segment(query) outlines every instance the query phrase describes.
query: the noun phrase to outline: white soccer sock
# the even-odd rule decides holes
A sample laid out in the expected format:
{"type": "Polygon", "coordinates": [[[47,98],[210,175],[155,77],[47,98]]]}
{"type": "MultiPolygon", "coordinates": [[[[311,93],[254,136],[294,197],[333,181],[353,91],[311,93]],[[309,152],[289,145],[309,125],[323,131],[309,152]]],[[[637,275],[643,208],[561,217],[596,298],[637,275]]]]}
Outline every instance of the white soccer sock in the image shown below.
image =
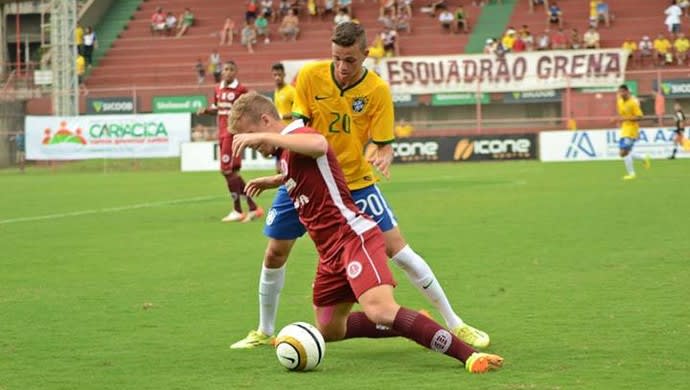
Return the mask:
{"type": "Polygon", "coordinates": [[[625,167],[629,175],[633,175],[635,174],[634,167],[633,158],[632,154],[628,154],[627,156],[623,157],[623,161],[625,165],[625,167]]]}
{"type": "Polygon", "coordinates": [[[408,244],[394,256],[391,260],[404,271],[409,279],[417,288],[437,309],[443,317],[449,330],[463,324],[462,320],[453,310],[439,282],[431,269],[424,259],[412,250],[408,244]]]}
{"type": "Polygon", "coordinates": [[[639,154],[639,153],[632,152],[628,155],[632,156],[632,159],[637,160],[643,160],[645,159],[644,155],[639,154]]]}
{"type": "Polygon", "coordinates": [[[259,287],[260,319],[259,317],[259,330],[266,335],[273,335],[274,332],[280,293],[284,285],[286,266],[279,268],[268,268],[262,265],[259,287]]]}

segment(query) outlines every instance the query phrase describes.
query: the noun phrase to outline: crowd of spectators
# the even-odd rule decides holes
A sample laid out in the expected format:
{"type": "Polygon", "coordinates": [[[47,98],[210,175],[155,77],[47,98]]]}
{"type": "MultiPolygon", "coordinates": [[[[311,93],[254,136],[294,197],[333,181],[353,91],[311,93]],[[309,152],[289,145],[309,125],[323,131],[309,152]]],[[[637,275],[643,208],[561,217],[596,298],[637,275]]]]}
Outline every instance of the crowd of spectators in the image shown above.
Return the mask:
{"type": "Polygon", "coordinates": [[[186,34],[191,26],[194,24],[194,15],[190,8],[185,8],[178,18],[176,17],[173,12],[169,11],[167,13],[163,11],[162,7],[158,7],[151,17],[150,30],[152,35],[165,36],[171,36],[175,35],[178,38],[186,34]]]}

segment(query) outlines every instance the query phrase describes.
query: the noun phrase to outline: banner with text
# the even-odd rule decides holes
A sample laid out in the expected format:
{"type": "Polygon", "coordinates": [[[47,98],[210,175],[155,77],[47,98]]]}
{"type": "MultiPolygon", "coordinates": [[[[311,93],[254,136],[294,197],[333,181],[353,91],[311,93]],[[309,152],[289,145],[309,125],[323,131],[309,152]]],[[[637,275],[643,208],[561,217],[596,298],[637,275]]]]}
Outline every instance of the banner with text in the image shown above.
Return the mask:
{"type": "Polygon", "coordinates": [[[138,115],[104,115],[69,117],[47,116],[27,116],[25,120],[26,138],[26,152],[28,160],[71,160],[101,158],[147,158],[180,156],[180,144],[190,140],[191,119],[189,114],[140,114],[138,115]]]}
{"type": "MultiPolygon", "coordinates": [[[[219,159],[220,153],[218,142],[189,142],[182,144],[181,150],[181,171],[185,172],[198,171],[217,171],[221,168],[219,159]]],[[[246,148],[242,160],[242,170],[268,170],[275,169],[276,165],[275,159],[271,158],[265,158],[253,149],[246,148]]]]}
{"type": "Polygon", "coordinates": [[[108,114],[130,114],[135,112],[136,110],[134,99],[130,96],[124,96],[120,97],[86,98],[86,113],[89,114],[101,115],[108,114]]]}
{"type": "MultiPolygon", "coordinates": [[[[619,85],[624,82],[625,71],[628,57],[625,51],[621,49],[542,51],[506,54],[503,58],[492,55],[424,56],[416,57],[395,57],[383,59],[375,68],[384,80],[388,82],[393,93],[425,94],[451,92],[515,92],[550,89],[579,88],[619,85]]],[[[287,80],[293,80],[299,70],[309,60],[289,60],[284,62],[287,80]]],[[[369,60],[364,64],[370,69],[374,69],[373,61],[369,60]]]]}
{"type": "MultiPolygon", "coordinates": [[[[540,161],[583,161],[606,160],[619,160],[619,130],[610,129],[608,130],[557,131],[542,132],[539,134],[540,156],[540,161]]],[[[662,159],[670,156],[673,148],[674,130],[665,128],[642,128],[640,132],[640,137],[635,144],[634,151],[653,158],[662,159]]],[[[690,158],[690,152],[680,149],[676,157],[681,158],[690,158]]]]}

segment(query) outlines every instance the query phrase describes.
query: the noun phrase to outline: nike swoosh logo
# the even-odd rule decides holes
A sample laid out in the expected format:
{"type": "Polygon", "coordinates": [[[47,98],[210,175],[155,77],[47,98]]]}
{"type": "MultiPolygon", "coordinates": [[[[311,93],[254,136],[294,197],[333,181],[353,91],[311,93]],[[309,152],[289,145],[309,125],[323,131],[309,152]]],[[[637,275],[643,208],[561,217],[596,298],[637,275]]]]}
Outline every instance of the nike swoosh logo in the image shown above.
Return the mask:
{"type": "Polygon", "coordinates": [[[322,96],[316,95],[315,98],[317,101],[327,99],[331,96],[322,96]]]}
{"type": "Polygon", "coordinates": [[[426,290],[427,289],[433,284],[434,280],[432,279],[427,285],[423,286],[424,287],[422,288],[426,290]]]}

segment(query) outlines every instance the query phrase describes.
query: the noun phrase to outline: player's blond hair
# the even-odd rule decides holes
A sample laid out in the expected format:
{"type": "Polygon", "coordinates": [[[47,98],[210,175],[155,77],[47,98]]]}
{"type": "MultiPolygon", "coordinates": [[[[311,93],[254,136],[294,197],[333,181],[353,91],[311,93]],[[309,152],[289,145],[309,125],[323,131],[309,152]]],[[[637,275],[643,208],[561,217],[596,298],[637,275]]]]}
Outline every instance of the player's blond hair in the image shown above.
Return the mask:
{"type": "Polygon", "coordinates": [[[242,120],[250,121],[248,123],[257,123],[260,121],[262,113],[270,115],[280,121],[280,117],[272,101],[268,98],[256,92],[252,91],[242,95],[234,102],[229,117],[229,131],[234,134],[236,131],[237,124],[242,120]]]}
{"type": "Polygon", "coordinates": [[[331,41],[337,45],[344,47],[350,47],[357,44],[362,51],[366,51],[367,47],[367,41],[365,29],[360,24],[353,22],[345,22],[337,25],[334,30],[331,39],[331,41]]]}

